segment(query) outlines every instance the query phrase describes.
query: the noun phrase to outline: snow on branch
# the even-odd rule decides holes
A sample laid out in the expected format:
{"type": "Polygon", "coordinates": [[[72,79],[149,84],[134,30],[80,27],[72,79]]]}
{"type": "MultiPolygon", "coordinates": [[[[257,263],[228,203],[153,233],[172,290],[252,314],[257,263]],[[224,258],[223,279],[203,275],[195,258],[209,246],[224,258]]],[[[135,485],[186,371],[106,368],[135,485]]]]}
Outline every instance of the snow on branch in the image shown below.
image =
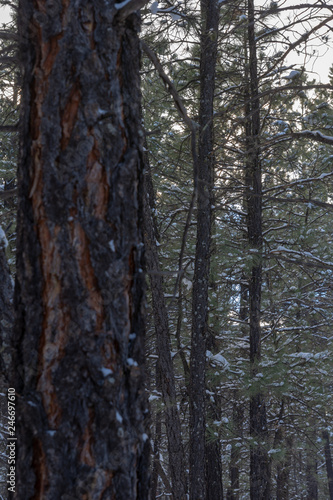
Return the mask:
{"type": "Polygon", "coordinates": [[[326,262],[315,256],[311,252],[305,251],[298,251],[287,248],[283,246],[278,246],[277,248],[273,249],[269,253],[270,255],[284,260],[288,262],[310,267],[325,269],[333,269],[333,262],[326,262]]]}
{"type": "Polygon", "coordinates": [[[118,19],[121,21],[125,19],[132,13],[140,9],[145,5],[147,4],[149,0],[125,0],[123,1],[115,4],[115,7],[118,11],[118,19]]]}
{"type": "Polygon", "coordinates": [[[305,131],[297,132],[291,132],[293,138],[307,138],[312,139],[325,144],[333,145],[333,136],[328,136],[323,134],[319,131],[317,130],[313,131],[307,130],[303,130],[305,131]]]}
{"type": "MultiPolygon", "coordinates": [[[[280,184],[263,190],[264,195],[267,193],[274,191],[283,191],[292,187],[309,183],[312,183],[318,181],[322,181],[327,178],[333,176],[333,171],[331,172],[323,173],[316,177],[302,178],[289,182],[285,182],[284,184],[280,184]]],[[[294,200],[291,198],[286,199],[280,199],[280,201],[294,201],[311,202],[311,200],[300,199],[294,200]]],[[[328,207],[332,205],[324,203],[318,206],[328,207]]],[[[331,137],[332,143],[333,145],[333,137],[331,137]]],[[[266,197],[267,200],[272,198],[266,197]]]]}

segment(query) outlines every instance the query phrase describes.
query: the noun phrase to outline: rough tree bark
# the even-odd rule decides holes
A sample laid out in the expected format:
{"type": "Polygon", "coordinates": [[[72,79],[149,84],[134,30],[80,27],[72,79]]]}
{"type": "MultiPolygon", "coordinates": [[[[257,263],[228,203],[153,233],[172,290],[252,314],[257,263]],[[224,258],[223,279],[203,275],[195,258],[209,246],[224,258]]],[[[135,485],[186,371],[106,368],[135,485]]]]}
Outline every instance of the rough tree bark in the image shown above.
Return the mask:
{"type": "MultiPolygon", "coordinates": [[[[189,410],[190,424],[190,500],[203,500],[206,496],[205,465],[205,436],[206,432],[205,417],[205,402],[206,394],[205,375],[206,353],[206,335],[208,311],[208,292],[212,211],[211,206],[211,194],[213,179],[214,158],[213,153],[213,104],[214,96],[219,10],[217,0],[201,0],[202,25],[200,67],[200,97],[199,120],[198,166],[194,181],[197,188],[197,235],[192,302],[192,328],[189,387],[190,391],[190,406],[189,410]]],[[[219,498],[220,492],[215,492],[219,498]]]]}
{"type": "MultiPolygon", "coordinates": [[[[254,0],[248,0],[248,31],[250,88],[249,105],[249,128],[247,136],[246,189],[248,240],[248,244],[255,253],[253,264],[250,272],[249,293],[250,358],[251,376],[254,380],[258,372],[261,355],[261,338],[260,315],[262,279],[262,247],[263,243],[262,228],[262,180],[260,156],[260,107],[258,85],[257,53],[255,31],[254,0]]],[[[262,393],[259,391],[250,397],[250,434],[253,440],[250,452],[250,500],[267,500],[271,498],[270,460],[265,445],[268,434],[265,401],[262,393]]]]}
{"type": "Polygon", "coordinates": [[[185,461],[181,430],[181,424],[177,405],[175,379],[173,365],[171,356],[170,337],[168,314],[164,294],[163,281],[156,242],[157,235],[152,216],[152,205],[154,198],[154,193],[148,159],[146,159],[144,206],[144,234],[146,265],[151,287],[152,301],[158,359],[158,375],[164,406],[165,423],[167,435],[169,463],[173,499],[185,500],[186,496],[187,485],[185,469],[185,461]]]}
{"type": "Polygon", "coordinates": [[[17,392],[17,479],[15,499],[148,499],[148,437],[145,432],[146,397],[144,392],[144,345],[141,196],[142,186],[142,138],[140,114],[138,16],[134,13],[127,17],[112,2],[60,0],[50,2],[21,0],[19,7],[19,26],[25,70],[18,179],[19,184],[17,278],[15,297],[17,320],[14,343],[15,357],[12,369],[12,382],[17,392]]]}

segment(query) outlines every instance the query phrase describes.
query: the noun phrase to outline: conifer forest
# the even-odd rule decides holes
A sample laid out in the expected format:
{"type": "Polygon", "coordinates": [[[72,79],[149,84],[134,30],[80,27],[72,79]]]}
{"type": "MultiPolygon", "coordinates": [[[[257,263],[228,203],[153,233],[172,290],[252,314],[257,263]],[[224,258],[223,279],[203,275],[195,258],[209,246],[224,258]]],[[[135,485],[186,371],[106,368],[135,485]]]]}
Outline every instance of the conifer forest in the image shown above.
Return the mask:
{"type": "Polygon", "coordinates": [[[333,2],[329,0],[39,0],[0,0],[0,500],[333,500],[333,2]]]}

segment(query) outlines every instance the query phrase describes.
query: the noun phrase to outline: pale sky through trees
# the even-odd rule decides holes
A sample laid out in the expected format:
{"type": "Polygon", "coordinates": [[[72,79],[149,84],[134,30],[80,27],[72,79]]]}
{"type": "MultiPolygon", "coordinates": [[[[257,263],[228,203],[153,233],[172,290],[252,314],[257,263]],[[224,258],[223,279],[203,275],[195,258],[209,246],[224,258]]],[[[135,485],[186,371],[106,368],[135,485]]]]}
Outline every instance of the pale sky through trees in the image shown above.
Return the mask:
{"type": "MultiPolygon", "coordinates": [[[[288,58],[288,63],[295,64],[300,67],[304,65],[306,59],[306,66],[310,79],[314,78],[319,81],[326,83],[328,79],[328,72],[333,63],[333,40],[332,35],[328,34],[329,38],[328,44],[320,43],[320,39],[316,36],[316,39],[312,45],[310,42],[308,53],[306,57],[302,54],[297,55],[296,51],[292,51],[291,55],[288,58]],[[317,51],[315,55],[312,54],[313,50],[317,51]]],[[[6,23],[10,21],[10,10],[7,6],[0,8],[0,23],[6,23]]],[[[294,0],[280,0],[276,2],[279,8],[289,6],[296,5],[299,3],[294,0]]],[[[268,6],[272,3],[271,0],[256,0],[256,6],[268,6]]],[[[306,1],[301,3],[308,3],[309,6],[315,3],[313,0],[304,0],[306,1]]],[[[288,14],[281,15],[281,19],[285,19],[288,14]]],[[[290,10],[290,15],[294,17],[294,12],[290,10]]],[[[330,24],[332,31],[333,27],[333,20],[330,24]]],[[[329,11],[327,11],[327,15],[329,15],[329,11]]],[[[320,34],[324,34],[322,30],[320,34]]]]}
{"type": "MultiPolygon", "coordinates": [[[[333,63],[333,39],[331,33],[327,33],[328,29],[323,29],[314,34],[314,40],[308,44],[307,54],[302,53],[298,54],[296,50],[293,50],[287,60],[289,64],[295,64],[299,67],[306,66],[310,80],[314,78],[323,83],[327,83],[329,70],[333,63]],[[326,45],[317,35],[328,35],[328,42],[326,45]],[[316,51],[315,55],[312,51],[316,51]]],[[[295,37],[290,41],[294,41],[307,31],[313,27],[317,23],[306,20],[307,16],[306,8],[299,11],[305,14],[302,16],[305,20],[303,24],[296,28],[295,37]]],[[[300,3],[295,0],[279,0],[275,2],[278,8],[284,8],[290,6],[296,6],[300,3]]],[[[297,15],[294,10],[291,10],[280,14],[280,19],[286,22],[288,15],[293,19],[297,15]]],[[[273,2],[270,0],[254,0],[257,7],[261,6],[269,7],[273,2]]],[[[306,0],[301,3],[311,6],[316,4],[316,0],[306,0]]],[[[328,25],[333,31],[333,20],[328,25]]],[[[327,18],[331,14],[327,8],[327,18]]]]}
{"type": "Polygon", "coordinates": [[[2,24],[7,23],[10,21],[11,17],[10,9],[7,7],[1,7],[0,10],[0,23],[2,24]]]}

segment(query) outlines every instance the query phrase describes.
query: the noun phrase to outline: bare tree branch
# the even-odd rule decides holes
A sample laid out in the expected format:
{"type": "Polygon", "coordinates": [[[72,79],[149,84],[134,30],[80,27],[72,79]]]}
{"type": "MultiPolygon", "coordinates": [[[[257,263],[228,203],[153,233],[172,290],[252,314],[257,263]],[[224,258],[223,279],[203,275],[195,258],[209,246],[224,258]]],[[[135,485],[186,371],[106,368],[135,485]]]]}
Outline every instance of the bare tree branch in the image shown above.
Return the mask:
{"type": "Polygon", "coordinates": [[[196,125],[189,116],[180,96],[179,95],[175,86],[168,76],[165,72],[162,65],[155,52],[143,41],[141,41],[141,46],[143,50],[154,65],[171,96],[172,96],[175,103],[177,109],[184,122],[190,130],[195,132],[196,125]]]}
{"type": "Polygon", "coordinates": [[[0,132],[14,132],[12,133],[18,132],[18,124],[14,125],[0,125],[0,132]]]}
{"type": "Polygon", "coordinates": [[[17,190],[15,187],[15,189],[0,191],[0,200],[4,200],[9,199],[16,196],[17,194],[17,190]]]}
{"type": "Polygon", "coordinates": [[[155,52],[151,49],[148,46],[144,41],[141,41],[141,46],[143,50],[154,65],[166,88],[172,97],[179,114],[191,132],[191,149],[193,165],[194,181],[194,188],[186,221],[183,236],[179,260],[178,272],[174,289],[173,298],[175,298],[178,287],[183,275],[183,261],[188,231],[189,229],[197,195],[198,160],[197,155],[196,136],[197,124],[190,118],[179,94],[175,86],[164,70],[162,65],[155,52]]]}
{"type": "Polygon", "coordinates": [[[333,15],[326,18],[310,30],[306,32],[293,43],[289,45],[288,49],[286,50],[282,56],[277,59],[275,63],[262,77],[264,77],[268,74],[286,58],[289,53],[302,43],[307,41],[310,36],[318,30],[329,23],[331,21],[333,21],[333,15]]]}

